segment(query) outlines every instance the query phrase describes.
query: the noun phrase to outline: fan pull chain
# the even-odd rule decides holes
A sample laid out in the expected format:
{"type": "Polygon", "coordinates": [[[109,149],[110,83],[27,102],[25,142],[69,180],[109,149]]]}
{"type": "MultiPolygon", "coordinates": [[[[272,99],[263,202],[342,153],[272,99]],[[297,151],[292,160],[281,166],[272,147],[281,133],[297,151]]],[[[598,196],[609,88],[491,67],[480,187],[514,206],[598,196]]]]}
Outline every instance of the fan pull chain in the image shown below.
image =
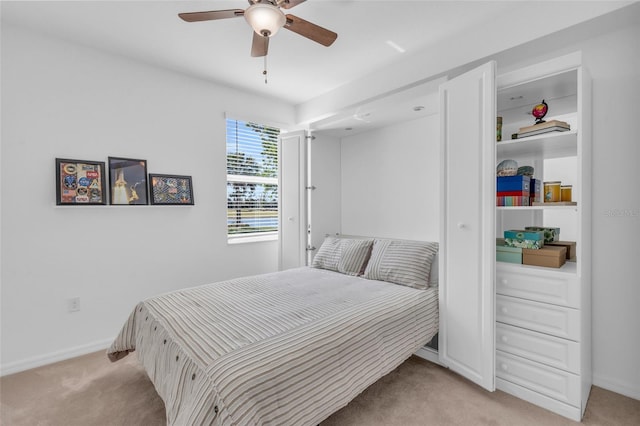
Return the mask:
{"type": "Polygon", "coordinates": [[[268,83],[267,78],[267,57],[265,54],[264,59],[264,67],[263,74],[265,77],[265,84],[267,84],[268,83]]]}

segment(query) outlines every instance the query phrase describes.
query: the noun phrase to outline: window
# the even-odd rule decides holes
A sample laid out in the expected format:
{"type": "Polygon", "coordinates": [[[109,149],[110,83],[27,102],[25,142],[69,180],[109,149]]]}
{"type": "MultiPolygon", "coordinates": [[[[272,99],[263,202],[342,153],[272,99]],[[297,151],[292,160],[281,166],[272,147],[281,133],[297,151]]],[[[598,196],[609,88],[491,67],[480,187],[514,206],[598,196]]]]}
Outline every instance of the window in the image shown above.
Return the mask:
{"type": "Polygon", "coordinates": [[[227,170],[227,233],[230,241],[250,237],[273,238],[277,236],[278,226],[278,139],[280,129],[249,122],[226,119],[227,170]]]}

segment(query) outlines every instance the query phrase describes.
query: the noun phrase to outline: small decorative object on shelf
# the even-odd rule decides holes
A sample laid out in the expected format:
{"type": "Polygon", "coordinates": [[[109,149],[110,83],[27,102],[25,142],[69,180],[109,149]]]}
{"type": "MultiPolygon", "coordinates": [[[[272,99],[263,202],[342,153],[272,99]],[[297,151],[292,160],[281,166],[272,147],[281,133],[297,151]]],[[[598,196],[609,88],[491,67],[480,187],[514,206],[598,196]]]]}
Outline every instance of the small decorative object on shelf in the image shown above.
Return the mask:
{"type": "Polygon", "coordinates": [[[527,265],[559,268],[565,264],[566,260],[566,247],[558,246],[546,246],[540,249],[534,250],[523,248],[523,264],[527,265]]]}
{"type": "Polygon", "coordinates": [[[572,200],[572,185],[561,185],[561,201],[566,202],[566,201],[571,202],[572,200]]]}
{"type": "Polygon", "coordinates": [[[543,99],[541,103],[534,106],[532,110],[532,114],[536,119],[535,124],[539,124],[545,122],[543,119],[545,115],[546,115],[548,111],[548,107],[547,103],[543,99]]]}
{"type": "Polygon", "coordinates": [[[501,207],[516,207],[529,206],[531,205],[530,196],[498,195],[496,198],[496,206],[501,207]]]}
{"type": "Polygon", "coordinates": [[[503,118],[499,116],[497,117],[496,138],[497,142],[500,142],[502,139],[502,122],[503,118]]]}
{"type": "Polygon", "coordinates": [[[566,253],[566,260],[569,261],[575,262],[576,260],[576,242],[574,241],[555,241],[547,243],[549,245],[566,247],[567,252],[566,253]]]}
{"type": "Polygon", "coordinates": [[[496,260],[498,261],[518,264],[522,264],[522,248],[518,247],[513,247],[506,245],[504,238],[496,238],[496,260]]]}
{"type": "Polygon", "coordinates": [[[534,174],[534,168],[531,166],[519,166],[517,170],[517,175],[522,175],[532,177],[534,174]]]}
{"type": "Polygon", "coordinates": [[[541,179],[531,178],[530,183],[530,205],[535,205],[532,203],[537,202],[541,202],[542,200],[541,187],[541,179]]]}
{"type": "Polygon", "coordinates": [[[518,168],[518,164],[515,160],[507,159],[500,162],[497,167],[497,176],[513,176],[517,175],[518,168]]]}
{"type": "Polygon", "coordinates": [[[516,175],[512,176],[500,176],[496,177],[496,206],[530,206],[530,199],[531,195],[530,188],[530,177],[523,175],[516,175]]]}
{"type": "Polygon", "coordinates": [[[531,179],[529,176],[519,175],[515,175],[513,176],[500,176],[496,177],[496,186],[498,195],[507,195],[530,196],[530,190],[531,192],[530,183],[531,179]]]}
{"type": "Polygon", "coordinates": [[[504,237],[506,246],[533,249],[541,249],[544,245],[544,233],[540,231],[514,230],[504,230],[504,237]]]}
{"type": "Polygon", "coordinates": [[[561,201],[560,195],[560,191],[561,181],[552,181],[550,182],[544,182],[544,202],[557,202],[561,201]]]}
{"type": "Polygon", "coordinates": [[[543,232],[544,236],[544,240],[545,244],[550,243],[554,241],[559,241],[560,228],[549,227],[545,227],[527,226],[524,231],[536,231],[543,232]]]}

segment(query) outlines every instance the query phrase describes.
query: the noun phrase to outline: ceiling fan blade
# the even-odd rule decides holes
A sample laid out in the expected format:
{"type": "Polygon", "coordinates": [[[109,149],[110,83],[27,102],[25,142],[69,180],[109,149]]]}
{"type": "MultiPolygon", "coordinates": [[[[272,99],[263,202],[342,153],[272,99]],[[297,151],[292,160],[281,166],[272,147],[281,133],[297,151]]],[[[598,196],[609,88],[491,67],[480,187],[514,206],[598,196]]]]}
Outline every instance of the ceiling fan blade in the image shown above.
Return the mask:
{"type": "Polygon", "coordinates": [[[334,32],[302,19],[287,13],[286,18],[285,28],[325,46],[329,46],[336,40],[338,35],[334,32]]]}
{"type": "Polygon", "coordinates": [[[183,13],[177,14],[180,18],[187,22],[193,22],[215,20],[231,18],[239,17],[244,15],[244,10],[240,9],[231,9],[229,10],[218,10],[214,11],[194,12],[183,13]]]}
{"type": "Polygon", "coordinates": [[[268,52],[269,41],[269,37],[265,37],[258,34],[254,31],[252,31],[253,35],[253,38],[251,50],[251,57],[259,57],[266,56],[268,52]]]}
{"type": "Polygon", "coordinates": [[[289,9],[294,7],[301,3],[305,2],[307,0],[285,0],[280,2],[279,2],[278,6],[284,9],[289,9]]]}

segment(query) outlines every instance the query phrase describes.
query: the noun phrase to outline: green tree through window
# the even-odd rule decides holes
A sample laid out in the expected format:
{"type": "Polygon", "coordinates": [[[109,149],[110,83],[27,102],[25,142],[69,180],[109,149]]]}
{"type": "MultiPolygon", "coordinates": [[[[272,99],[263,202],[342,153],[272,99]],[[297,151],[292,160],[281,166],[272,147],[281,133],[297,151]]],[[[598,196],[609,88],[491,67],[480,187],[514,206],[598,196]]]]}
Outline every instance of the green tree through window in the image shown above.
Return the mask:
{"type": "Polygon", "coordinates": [[[254,123],[243,122],[238,120],[226,119],[227,166],[227,202],[228,212],[227,216],[228,236],[232,238],[241,236],[275,234],[278,230],[278,137],[280,133],[279,129],[254,123]]]}

